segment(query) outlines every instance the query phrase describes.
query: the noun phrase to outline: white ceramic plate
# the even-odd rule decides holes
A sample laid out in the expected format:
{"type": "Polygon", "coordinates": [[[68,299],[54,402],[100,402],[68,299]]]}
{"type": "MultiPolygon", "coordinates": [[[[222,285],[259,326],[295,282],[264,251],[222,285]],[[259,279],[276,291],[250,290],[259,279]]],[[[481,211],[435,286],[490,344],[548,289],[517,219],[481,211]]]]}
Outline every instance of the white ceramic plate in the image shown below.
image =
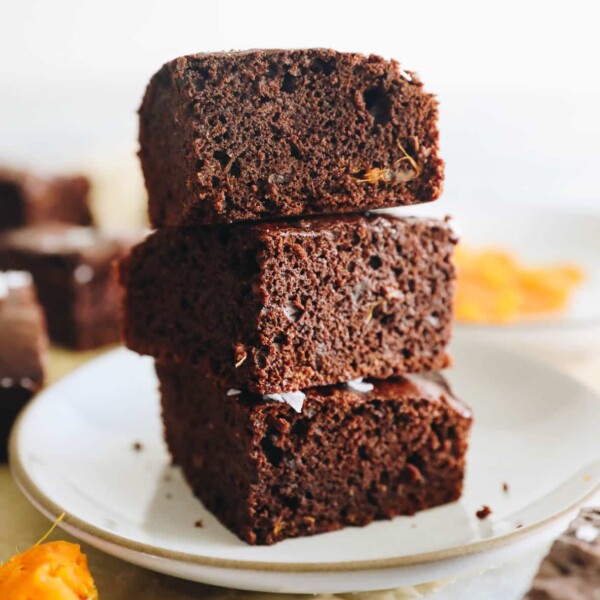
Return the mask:
{"type": "Polygon", "coordinates": [[[482,247],[497,246],[508,249],[524,260],[533,264],[574,263],[584,270],[586,279],[575,292],[571,302],[563,313],[528,322],[506,325],[488,325],[455,323],[455,333],[458,337],[504,345],[532,351],[536,354],[579,353],[600,348],[600,212],[571,212],[563,210],[504,205],[488,202],[478,207],[472,203],[467,206],[456,203],[424,205],[410,208],[409,214],[404,208],[389,211],[399,214],[430,215],[441,216],[451,214],[464,242],[468,246],[482,247]]]}
{"type": "Polygon", "coordinates": [[[312,537],[285,541],[270,547],[250,547],[223,528],[192,496],[176,469],[171,468],[161,435],[158,396],[151,362],[121,348],[93,361],[41,393],[23,413],[14,430],[11,442],[11,467],[16,480],[34,505],[52,520],[64,511],[67,515],[61,526],[81,539],[105,551],[142,566],[186,578],[220,585],[265,591],[302,592],[332,592],[387,588],[435,580],[492,564],[557,534],[579,504],[590,498],[600,487],[600,399],[581,385],[549,367],[505,352],[469,343],[454,346],[455,366],[449,376],[458,394],[473,407],[476,418],[469,455],[465,494],[460,502],[415,515],[312,537]],[[474,513],[485,503],[494,511],[489,519],[479,522],[474,513]],[[144,446],[138,453],[132,448],[136,441],[144,446]],[[193,526],[199,518],[205,523],[201,529],[193,526]],[[506,481],[509,493],[501,488],[506,481]]]}

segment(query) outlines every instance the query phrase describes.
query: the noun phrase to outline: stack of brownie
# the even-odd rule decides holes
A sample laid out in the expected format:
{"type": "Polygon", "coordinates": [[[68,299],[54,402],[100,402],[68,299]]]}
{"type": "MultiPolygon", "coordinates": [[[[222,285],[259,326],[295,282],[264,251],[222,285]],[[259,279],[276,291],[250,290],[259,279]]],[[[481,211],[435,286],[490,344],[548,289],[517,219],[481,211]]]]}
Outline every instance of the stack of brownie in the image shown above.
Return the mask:
{"type": "Polygon", "coordinates": [[[6,438],[18,413],[30,397],[44,385],[48,336],[57,343],[75,350],[89,349],[120,341],[119,312],[120,292],[113,262],[125,254],[132,242],[131,238],[103,233],[95,227],[89,201],[89,182],[84,176],[50,177],[19,170],[0,168],[0,461],[6,457],[6,438]]]}
{"type": "Polygon", "coordinates": [[[0,270],[22,270],[31,273],[37,289],[37,295],[44,309],[50,337],[56,343],[78,350],[89,349],[120,341],[119,314],[119,289],[112,263],[124,254],[133,241],[125,237],[106,234],[95,227],[89,200],[89,182],[84,176],[48,177],[24,171],[0,169],[0,270]]]}
{"type": "Polygon", "coordinates": [[[438,371],[449,365],[446,348],[450,338],[455,271],[451,258],[456,239],[449,222],[369,213],[371,209],[431,201],[441,194],[444,165],[438,155],[437,103],[415,75],[382,58],[327,50],[259,51],[189,55],[165,64],[150,82],[140,110],[140,154],[149,197],[151,221],[158,230],[121,261],[121,279],[124,289],[124,333],[128,347],[156,358],[167,444],[197,496],[227,527],[248,543],[262,544],[408,514],[458,499],[461,494],[471,414],[454,396],[438,371]]]}

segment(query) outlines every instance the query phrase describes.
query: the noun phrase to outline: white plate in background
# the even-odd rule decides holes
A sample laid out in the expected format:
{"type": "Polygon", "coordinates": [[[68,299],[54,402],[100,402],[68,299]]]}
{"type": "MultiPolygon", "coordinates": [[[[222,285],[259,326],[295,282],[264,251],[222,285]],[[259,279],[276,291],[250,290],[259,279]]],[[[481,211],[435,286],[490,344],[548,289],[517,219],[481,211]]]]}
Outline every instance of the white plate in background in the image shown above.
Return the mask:
{"type": "Polygon", "coordinates": [[[406,517],[310,537],[287,540],[270,547],[251,547],[223,528],[192,495],[177,469],[171,468],[162,437],[156,381],[151,362],[121,348],[89,363],[41,393],[22,413],[11,438],[11,468],[15,479],[32,503],[52,520],[64,511],[67,515],[60,526],[89,544],[130,562],[176,576],[225,586],[266,591],[315,593],[381,589],[432,581],[490,566],[532,548],[558,534],[581,503],[592,498],[600,488],[600,399],[580,384],[552,368],[514,354],[469,342],[459,342],[452,348],[456,365],[448,374],[457,394],[473,407],[475,416],[465,490],[461,501],[406,517]],[[486,521],[479,521],[474,514],[485,503],[494,512],[486,521]],[[140,453],[133,450],[135,441],[144,445],[140,453]],[[199,518],[203,520],[203,528],[193,526],[199,518]]]}
{"type": "Polygon", "coordinates": [[[509,251],[526,263],[537,264],[567,263],[579,266],[585,273],[585,281],[575,290],[572,300],[564,312],[531,321],[499,325],[456,323],[454,328],[457,338],[505,345],[545,356],[588,352],[600,349],[600,212],[579,212],[482,202],[481,206],[447,202],[443,200],[431,204],[385,211],[403,215],[452,216],[464,244],[473,247],[500,247],[509,251]]]}

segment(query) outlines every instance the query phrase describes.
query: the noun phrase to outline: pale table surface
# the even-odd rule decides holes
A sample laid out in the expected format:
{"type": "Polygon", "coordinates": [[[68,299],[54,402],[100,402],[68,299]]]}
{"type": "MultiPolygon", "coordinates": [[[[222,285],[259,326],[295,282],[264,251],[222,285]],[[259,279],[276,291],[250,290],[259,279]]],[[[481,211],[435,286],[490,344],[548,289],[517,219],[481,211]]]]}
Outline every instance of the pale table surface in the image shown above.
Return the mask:
{"type": "MultiPolygon", "coordinates": [[[[90,566],[98,586],[101,599],[120,600],[186,600],[198,598],[209,600],[247,598],[258,599],[263,598],[273,600],[290,596],[243,592],[195,584],[160,575],[128,564],[97,551],[84,544],[83,549],[88,556],[90,566]]],[[[398,600],[427,597],[437,600],[459,599],[464,600],[510,600],[519,598],[527,588],[540,560],[547,548],[541,546],[538,551],[523,559],[459,580],[408,588],[363,594],[322,595],[316,598],[354,598],[358,600],[398,600]]],[[[49,522],[32,508],[13,483],[6,466],[0,466],[0,561],[4,561],[18,550],[22,551],[36,542],[49,529],[49,522]]],[[[551,356],[545,358],[600,392],[600,352],[590,356],[568,357],[551,356]]],[[[93,357],[94,353],[75,355],[62,351],[52,351],[50,367],[50,380],[57,379],[81,363],[93,357]]],[[[72,539],[62,531],[56,531],[50,539],[72,539]]]]}

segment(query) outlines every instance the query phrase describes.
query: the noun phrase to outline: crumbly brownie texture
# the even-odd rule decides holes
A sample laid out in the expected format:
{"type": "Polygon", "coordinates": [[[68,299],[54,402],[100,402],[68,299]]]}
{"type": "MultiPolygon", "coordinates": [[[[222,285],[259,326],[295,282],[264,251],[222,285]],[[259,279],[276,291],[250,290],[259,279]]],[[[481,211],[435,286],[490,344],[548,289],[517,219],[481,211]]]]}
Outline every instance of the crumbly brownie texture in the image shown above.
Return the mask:
{"type": "Polygon", "coordinates": [[[555,541],[548,555],[543,561],[535,578],[531,590],[524,596],[525,600],[596,599],[600,588],[600,508],[584,508],[562,536],[555,541]]]}
{"type": "Polygon", "coordinates": [[[119,315],[120,293],[114,265],[114,261],[125,253],[129,245],[123,240],[102,234],[97,229],[57,224],[13,230],[0,235],[0,269],[21,269],[32,273],[40,301],[44,308],[51,339],[60,344],[77,349],[88,349],[120,341],[119,315]]]}
{"type": "Polygon", "coordinates": [[[347,525],[364,525],[376,519],[389,519],[453,501],[461,496],[468,436],[471,422],[470,410],[453,397],[440,375],[416,376],[372,382],[371,391],[357,392],[345,385],[308,389],[300,414],[284,403],[263,400],[261,396],[235,392],[205,377],[201,369],[176,364],[156,363],[162,394],[163,417],[167,442],[175,464],[180,465],[195,494],[220,521],[243,540],[251,544],[270,544],[286,538],[331,531],[347,525]]]}
{"type": "Polygon", "coordinates": [[[84,226],[91,225],[93,221],[88,199],[90,186],[88,179],[82,176],[58,177],[43,177],[23,171],[0,169],[0,230],[53,222],[64,222],[84,226]]]}
{"type": "Polygon", "coordinates": [[[373,208],[431,201],[439,197],[443,183],[443,162],[438,155],[437,100],[425,91],[417,75],[402,70],[396,62],[377,57],[319,49],[304,50],[260,50],[183,56],[164,65],[152,78],[140,109],[140,155],[149,196],[150,219],[155,227],[225,223],[307,214],[353,212],[373,208]]]}
{"type": "Polygon", "coordinates": [[[451,257],[456,239],[449,224],[439,220],[354,215],[333,218],[325,217],[289,222],[242,224],[197,230],[169,228],[157,231],[121,262],[121,279],[124,286],[124,338],[130,349],[162,359],[191,364],[206,364],[213,374],[230,385],[259,393],[281,392],[337,383],[360,377],[385,378],[400,374],[443,369],[449,362],[445,350],[451,334],[452,304],[455,272],[451,257]]]}
{"type": "Polygon", "coordinates": [[[33,393],[41,387],[44,381],[45,362],[48,343],[43,312],[37,301],[32,278],[27,272],[0,272],[0,460],[6,459],[6,444],[9,432],[18,413],[33,393]]]}

